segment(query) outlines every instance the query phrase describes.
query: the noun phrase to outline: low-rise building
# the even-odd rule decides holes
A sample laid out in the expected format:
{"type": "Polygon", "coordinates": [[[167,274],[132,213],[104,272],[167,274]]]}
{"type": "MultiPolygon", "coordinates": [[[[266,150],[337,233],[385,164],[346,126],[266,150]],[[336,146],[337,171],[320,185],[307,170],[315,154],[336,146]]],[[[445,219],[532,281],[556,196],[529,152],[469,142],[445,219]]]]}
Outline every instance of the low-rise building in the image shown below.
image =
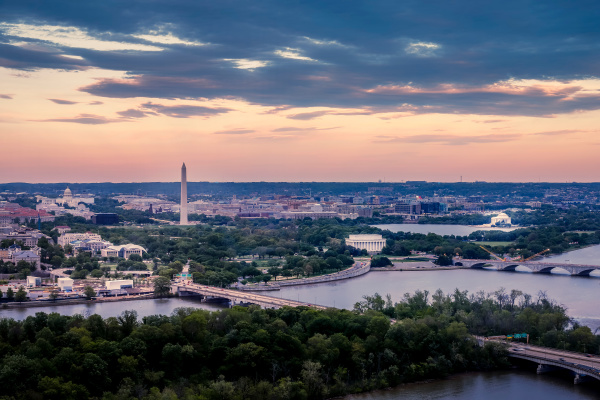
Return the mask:
{"type": "Polygon", "coordinates": [[[65,292],[69,292],[73,290],[73,279],[69,278],[58,278],[57,281],[58,286],[60,290],[65,292]]]}
{"type": "Polygon", "coordinates": [[[27,276],[27,287],[29,288],[33,287],[37,287],[41,286],[41,277],[27,276]]]}
{"type": "Polygon", "coordinates": [[[35,263],[36,267],[40,267],[40,261],[41,259],[39,255],[34,252],[27,250],[23,251],[18,251],[13,253],[11,257],[11,261],[16,264],[20,261],[25,261],[29,263],[35,263]]]}
{"type": "Polygon", "coordinates": [[[58,244],[63,247],[71,242],[78,240],[82,241],[84,240],[88,240],[103,241],[100,235],[95,233],[87,232],[85,233],[66,233],[58,237],[58,244]]]}
{"type": "Polygon", "coordinates": [[[133,280],[112,280],[110,281],[106,281],[105,285],[107,290],[119,290],[133,287],[133,280]]]}
{"type": "Polygon", "coordinates": [[[147,251],[141,246],[133,244],[128,244],[124,245],[115,245],[109,246],[101,250],[101,257],[117,257],[128,258],[134,254],[141,256],[147,251]]]}

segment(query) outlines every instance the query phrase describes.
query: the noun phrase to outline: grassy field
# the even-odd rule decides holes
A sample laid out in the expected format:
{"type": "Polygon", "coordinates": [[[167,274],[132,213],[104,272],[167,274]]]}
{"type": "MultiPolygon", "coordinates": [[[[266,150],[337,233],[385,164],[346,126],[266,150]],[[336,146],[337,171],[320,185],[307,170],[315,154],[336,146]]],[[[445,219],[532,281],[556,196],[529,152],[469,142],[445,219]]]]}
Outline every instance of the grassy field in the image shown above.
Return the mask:
{"type": "Polygon", "coordinates": [[[505,241],[491,241],[487,242],[477,242],[478,245],[487,246],[510,246],[514,244],[513,242],[505,241]]]}

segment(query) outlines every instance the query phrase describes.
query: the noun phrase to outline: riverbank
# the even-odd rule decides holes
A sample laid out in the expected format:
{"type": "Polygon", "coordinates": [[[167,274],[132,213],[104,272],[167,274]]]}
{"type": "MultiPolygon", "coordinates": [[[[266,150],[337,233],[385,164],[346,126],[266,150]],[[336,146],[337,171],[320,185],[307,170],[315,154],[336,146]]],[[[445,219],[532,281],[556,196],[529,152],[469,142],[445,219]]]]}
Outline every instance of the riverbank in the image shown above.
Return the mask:
{"type": "Polygon", "coordinates": [[[358,262],[352,266],[352,267],[335,273],[307,278],[283,280],[273,284],[267,284],[262,286],[258,285],[253,285],[237,286],[236,288],[242,291],[275,291],[279,290],[284,286],[295,286],[313,284],[331,282],[348,279],[366,274],[371,270],[370,262],[358,262]]]}
{"type": "Polygon", "coordinates": [[[468,267],[458,266],[439,266],[432,263],[426,262],[421,263],[417,263],[420,265],[411,265],[416,263],[404,263],[394,264],[393,266],[385,267],[371,268],[371,271],[375,272],[390,271],[433,271],[450,270],[469,269],[468,267]]]}
{"type": "Polygon", "coordinates": [[[68,306],[82,304],[93,304],[113,302],[130,301],[152,299],[159,298],[153,294],[147,294],[132,296],[106,297],[102,297],[89,300],[84,298],[70,299],[52,301],[48,300],[38,301],[33,301],[5,303],[0,306],[0,309],[29,308],[39,307],[38,308],[61,306],[68,306]]]}

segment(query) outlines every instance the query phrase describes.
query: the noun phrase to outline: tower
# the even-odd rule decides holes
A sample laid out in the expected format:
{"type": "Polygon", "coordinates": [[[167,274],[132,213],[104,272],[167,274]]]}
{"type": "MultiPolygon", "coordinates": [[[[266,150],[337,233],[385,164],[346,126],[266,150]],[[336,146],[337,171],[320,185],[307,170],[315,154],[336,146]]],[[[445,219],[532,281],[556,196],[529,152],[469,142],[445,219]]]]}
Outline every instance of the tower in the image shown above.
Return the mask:
{"type": "Polygon", "coordinates": [[[181,170],[181,193],[180,216],[180,225],[187,225],[188,223],[187,195],[187,176],[185,163],[183,163],[181,170]]]}

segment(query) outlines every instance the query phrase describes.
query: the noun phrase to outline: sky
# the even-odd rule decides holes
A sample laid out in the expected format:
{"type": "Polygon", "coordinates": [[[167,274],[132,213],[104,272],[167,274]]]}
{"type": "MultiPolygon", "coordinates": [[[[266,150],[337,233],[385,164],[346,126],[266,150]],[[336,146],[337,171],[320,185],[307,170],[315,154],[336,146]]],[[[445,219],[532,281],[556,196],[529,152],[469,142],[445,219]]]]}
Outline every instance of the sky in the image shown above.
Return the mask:
{"type": "Polygon", "coordinates": [[[459,1],[438,0],[302,1],[172,0],[34,1],[0,1],[0,182],[107,182],[178,181],[182,161],[187,165],[188,181],[438,181],[579,182],[600,181],[600,3],[593,1],[459,1]]]}

